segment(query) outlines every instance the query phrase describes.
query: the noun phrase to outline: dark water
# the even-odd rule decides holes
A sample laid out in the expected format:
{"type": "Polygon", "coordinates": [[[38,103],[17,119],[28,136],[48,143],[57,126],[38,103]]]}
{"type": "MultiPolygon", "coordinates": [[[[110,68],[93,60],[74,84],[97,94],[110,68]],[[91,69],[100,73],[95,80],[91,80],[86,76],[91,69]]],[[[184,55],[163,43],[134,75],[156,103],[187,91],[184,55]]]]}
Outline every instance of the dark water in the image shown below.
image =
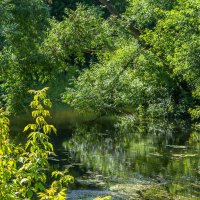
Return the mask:
{"type": "MultiPolygon", "coordinates": [[[[155,183],[166,184],[169,192],[172,194],[182,195],[188,197],[195,197],[200,200],[200,156],[199,154],[200,146],[197,135],[192,134],[191,125],[185,121],[177,120],[168,121],[164,119],[160,120],[149,121],[135,120],[133,116],[113,118],[115,117],[100,119],[96,121],[91,121],[93,116],[81,116],[73,112],[66,112],[61,110],[54,113],[55,117],[52,121],[58,129],[58,135],[51,138],[58,156],[50,161],[54,167],[59,166],[63,168],[68,168],[70,173],[76,178],[75,184],[70,189],[102,189],[106,190],[112,186],[118,184],[148,184],[155,183]]],[[[16,120],[12,127],[19,127],[23,125],[21,121],[18,125],[16,120]]],[[[24,117],[23,123],[25,124],[28,118],[24,117]]]]}

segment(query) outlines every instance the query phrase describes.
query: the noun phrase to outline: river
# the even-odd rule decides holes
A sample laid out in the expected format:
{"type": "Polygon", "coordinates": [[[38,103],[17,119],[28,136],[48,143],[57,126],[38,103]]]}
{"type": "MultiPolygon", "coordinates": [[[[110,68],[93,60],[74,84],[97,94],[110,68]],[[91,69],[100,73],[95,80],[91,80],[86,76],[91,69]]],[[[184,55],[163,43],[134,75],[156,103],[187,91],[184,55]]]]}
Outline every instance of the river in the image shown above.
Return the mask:
{"type": "MultiPolygon", "coordinates": [[[[199,141],[195,139],[190,123],[178,119],[169,121],[165,119],[143,120],[134,119],[134,116],[120,117],[106,117],[93,121],[93,115],[81,115],[73,111],[66,111],[62,109],[58,109],[52,113],[53,118],[49,120],[58,128],[58,134],[51,137],[57,157],[50,158],[51,165],[55,167],[68,168],[70,174],[75,177],[75,183],[69,188],[68,195],[68,199],[91,199],[96,195],[113,195],[113,199],[142,199],[139,191],[145,187],[151,185],[156,187],[161,185],[171,197],[177,196],[177,199],[200,199],[200,153],[199,155],[200,146],[199,141]]],[[[29,123],[31,118],[26,115],[14,118],[12,125],[14,132],[18,133],[25,124],[29,123]]]]}

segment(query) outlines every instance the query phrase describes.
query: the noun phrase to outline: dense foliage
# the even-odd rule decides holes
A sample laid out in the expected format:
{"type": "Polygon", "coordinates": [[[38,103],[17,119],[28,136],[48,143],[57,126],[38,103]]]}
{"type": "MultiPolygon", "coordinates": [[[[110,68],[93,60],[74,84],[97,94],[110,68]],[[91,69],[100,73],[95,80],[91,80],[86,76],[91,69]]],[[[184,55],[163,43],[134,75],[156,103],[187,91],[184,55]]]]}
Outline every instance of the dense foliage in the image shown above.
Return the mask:
{"type": "MultiPolygon", "coordinates": [[[[200,0],[78,0],[70,1],[62,0],[0,0],[0,109],[0,135],[0,199],[66,199],[66,189],[69,183],[74,179],[65,172],[56,171],[52,173],[52,178],[47,180],[50,173],[50,166],[48,162],[48,156],[53,153],[53,147],[49,140],[49,134],[56,131],[55,126],[47,124],[46,119],[50,114],[45,108],[52,104],[46,96],[46,86],[50,87],[50,95],[53,100],[60,103],[64,102],[68,106],[81,112],[92,113],[99,117],[106,115],[117,115],[121,121],[119,125],[119,131],[129,128],[133,130],[133,119],[137,118],[182,117],[190,116],[197,123],[200,116],[200,33],[200,0]],[[35,95],[30,107],[33,109],[32,115],[35,120],[34,124],[27,125],[24,131],[30,131],[25,146],[14,146],[9,139],[9,120],[6,115],[7,111],[14,113],[24,111],[30,101],[26,94],[29,89],[35,95]],[[48,185],[53,179],[52,185],[48,185]]],[[[189,143],[194,144],[199,150],[200,126],[196,125],[196,130],[190,136],[189,143]]],[[[76,138],[77,145],[78,141],[82,142],[87,131],[79,128],[80,139],[76,138]]],[[[91,137],[86,137],[87,142],[91,137]]],[[[110,199],[110,196],[103,199],[110,199]]],[[[123,139],[122,135],[118,139],[123,139]]],[[[135,147],[136,142],[132,142],[135,147]]]]}
{"type": "Polygon", "coordinates": [[[0,7],[1,14],[0,19],[0,58],[1,72],[0,76],[1,94],[1,104],[5,105],[8,110],[15,112],[19,111],[26,104],[25,91],[31,88],[37,88],[43,86],[50,86],[52,98],[61,101],[60,96],[69,105],[83,112],[94,112],[98,115],[117,113],[137,112],[142,109],[144,113],[154,117],[163,116],[174,116],[187,114],[189,109],[191,114],[197,119],[199,115],[199,93],[200,87],[199,76],[200,48],[199,23],[200,0],[179,0],[173,1],[165,0],[161,1],[151,0],[131,0],[121,1],[115,0],[109,1],[105,0],[93,1],[64,1],[60,0],[46,1],[40,0],[26,1],[9,1],[1,0],[0,7]]]}

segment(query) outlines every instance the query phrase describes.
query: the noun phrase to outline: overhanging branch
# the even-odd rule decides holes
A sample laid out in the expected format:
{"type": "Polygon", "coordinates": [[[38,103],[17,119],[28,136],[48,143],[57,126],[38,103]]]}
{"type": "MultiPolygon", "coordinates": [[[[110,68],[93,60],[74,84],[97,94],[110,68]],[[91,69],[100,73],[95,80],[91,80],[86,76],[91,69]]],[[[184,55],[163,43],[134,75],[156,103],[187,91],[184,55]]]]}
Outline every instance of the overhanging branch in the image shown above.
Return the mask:
{"type": "Polygon", "coordinates": [[[99,0],[101,4],[102,4],[107,8],[110,13],[111,14],[116,16],[120,18],[121,17],[117,10],[115,8],[110,2],[109,0],[99,0]]]}
{"type": "MultiPolygon", "coordinates": [[[[99,0],[101,4],[102,4],[107,8],[111,15],[113,15],[119,18],[121,18],[121,15],[120,14],[115,8],[110,1],[111,0],[99,0]]],[[[132,33],[134,36],[134,37],[138,38],[140,34],[141,34],[139,30],[132,25],[134,24],[129,24],[129,28],[132,33]]]]}

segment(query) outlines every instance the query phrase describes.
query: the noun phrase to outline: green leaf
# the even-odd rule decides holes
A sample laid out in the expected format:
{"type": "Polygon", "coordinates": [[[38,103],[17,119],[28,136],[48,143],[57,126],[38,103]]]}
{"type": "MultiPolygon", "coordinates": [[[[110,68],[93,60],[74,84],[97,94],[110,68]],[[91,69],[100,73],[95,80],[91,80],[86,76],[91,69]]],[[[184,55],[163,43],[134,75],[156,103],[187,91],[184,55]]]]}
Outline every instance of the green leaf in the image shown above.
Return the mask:
{"type": "Polygon", "coordinates": [[[35,188],[38,190],[39,188],[40,191],[44,191],[45,189],[44,185],[40,182],[38,182],[35,184],[35,188]]]}
{"type": "Polygon", "coordinates": [[[33,193],[31,189],[28,189],[26,195],[27,193],[28,198],[31,199],[33,195],[33,193]]]}

